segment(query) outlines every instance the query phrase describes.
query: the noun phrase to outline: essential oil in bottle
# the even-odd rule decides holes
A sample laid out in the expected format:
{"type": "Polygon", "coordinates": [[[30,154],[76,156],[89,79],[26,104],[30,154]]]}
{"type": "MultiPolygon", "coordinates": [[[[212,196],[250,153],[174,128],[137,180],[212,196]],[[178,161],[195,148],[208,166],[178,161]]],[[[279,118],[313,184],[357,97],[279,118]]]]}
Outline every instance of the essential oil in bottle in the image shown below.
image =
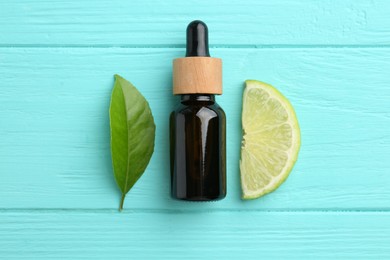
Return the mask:
{"type": "Polygon", "coordinates": [[[208,45],[208,30],[206,24],[201,21],[192,21],[187,28],[187,34],[186,57],[173,60],[173,93],[180,96],[180,102],[170,116],[171,195],[174,199],[193,201],[206,201],[223,199],[226,195],[226,122],[225,113],[215,100],[215,95],[222,95],[222,59],[210,57],[208,45]]]}

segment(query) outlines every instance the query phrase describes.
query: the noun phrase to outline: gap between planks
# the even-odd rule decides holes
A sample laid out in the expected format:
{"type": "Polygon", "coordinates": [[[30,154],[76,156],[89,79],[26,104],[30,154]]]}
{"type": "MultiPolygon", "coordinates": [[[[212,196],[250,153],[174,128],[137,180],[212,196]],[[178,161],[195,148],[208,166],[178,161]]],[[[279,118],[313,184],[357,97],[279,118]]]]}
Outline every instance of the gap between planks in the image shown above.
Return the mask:
{"type": "Polygon", "coordinates": [[[64,213],[87,213],[85,214],[102,213],[135,214],[146,214],[144,213],[153,214],[202,214],[225,213],[237,213],[241,212],[250,213],[258,213],[267,214],[271,213],[282,214],[308,214],[306,213],[315,214],[353,214],[368,213],[379,214],[377,213],[386,214],[390,214],[390,208],[374,209],[357,208],[355,209],[351,208],[333,209],[328,208],[320,209],[254,209],[151,209],[139,208],[125,209],[119,213],[117,209],[105,208],[97,209],[55,208],[0,208],[0,213],[19,213],[23,214],[25,213],[40,214],[45,213],[49,214],[64,213]]]}
{"type": "MultiPolygon", "coordinates": [[[[210,44],[210,48],[215,49],[221,48],[226,49],[322,49],[326,48],[337,49],[367,49],[390,48],[390,44],[361,44],[363,45],[355,44],[346,45],[330,44],[266,44],[262,45],[250,44],[235,44],[231,45],[215,44],[210,44]]],[[[0,44],[0,48],[98,48],[133,48],[148,49],[169,48],[173,49],[178,48],[185,48],[185,44],[178,44],[176,45],[168,44],[103,44],[36,44],[0,44]]]]}

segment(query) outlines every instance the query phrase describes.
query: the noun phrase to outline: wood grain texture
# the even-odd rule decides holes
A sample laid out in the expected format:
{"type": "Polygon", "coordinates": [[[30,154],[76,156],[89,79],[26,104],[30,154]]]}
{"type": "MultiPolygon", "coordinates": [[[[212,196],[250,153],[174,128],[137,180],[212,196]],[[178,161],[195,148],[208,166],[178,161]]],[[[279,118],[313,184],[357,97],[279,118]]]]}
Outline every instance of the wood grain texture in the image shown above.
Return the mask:
{"type": "Polygon", "coordinates": [[[175,202],[169,199],[168,116],[177,101],[172,95],[171,63],[173,58],[183,55],[182,49],[72,48],[2,48],[0,63],[0,77],[2,81],[0,91],[0,159],[0,208],[118,208],[119,195],[112,175],[109,145],[108,105],[113,82],[113,74],[117,73],[131,80],[148,99],[154,114],[157,130],[155,152],[145,174],[129,193],[125,207],[131,209],[295,209],[389,209],[390,164],[388,160],[390,137],[388,130],[390,125],[390,80],[387,76],[390,69],[390,55],[388,49],[229,49],[212,49],[213,54],[224,59],[224,95],[217,98],[227,115],[227,155],[228,197],[221,202],[205,204],[175,202]],[[302,132],[302,146],[298,161],[290,177],[277,191],[259,200],[244,202],[240,200],[239,174],[238,167],[241,132],[240,118],[243,81],[250,78],[260,79],[274,85],[288,97],[296,109],[302,132]]]}
{"type": "Polygon", "coordinates": [[[18,0],[0,2],[0,259],[239,259],[390,259],[390,132],[390,2],[385,0],[269,1],[177,1],[138,0],[126,1],[18,0]],[[187,23],[195,19],[203,19],[210,28],[211,55],[223,59],[224,95],[216,99],[227,113],[228,195],[225,200],[215,203],[184,203],[169,199],[168,116],[177,101],[172,95],[172,59],[184,56],[185,30],[187,23]],[[241,201],[238,166],[241,131],[240,116],[243,82],[247,79],[258,79],[272,84],[288,97],[296,109],[302,132],[302,145],[298,161],[290,177],[277,191],[255,201],[241,201]],[[115,72],[131,80],[150,102],[156,120],[157,130],[155,153],[145,174],[129,193],[123,214],[117,212],[120,195],[112,174],[109,144],[108,106],[115,72]]]}
{"type": "Polygon", "coordinates": [[[390,39],[390,21],[388,17],[390,6],[386,0],[376,1],[369,0],[325,1],[289,1],[285,0],[267,1],[250,0],[246,1],[199,1],[195,0],[183,1],[148,1],[140,0],[124,1],[120,0],[108,1],[73,1],[65,0],[53,2],[42,0],[36,1],[21,0],[17,1],[1,1],[0,6],[0,45],[33,45],[46,46],[51,44],[60,45],[96,45],[111,46],[115,45],[138,46],[157,46],[155,45],[183,46],[185,41],[184,31],[188,22],[195,19],[201,19],[208,23],[211,33],[210,42],[214,45],[228,46],[233,45],[257,46],[268,45],[353,45],[372,44],[389,45],[390,39]]]}
{"type": "Polygon", "coordinates": [[[220,58],[210,57],[186,57],[184,58],[176,58],[173,62],[173,92],[175,95],[184,94],[204,93],[211,94],[217,94],[219,95],[223,93],[222,80],[222,61],[220,58]]]}
{"type": "Polygon", "coordinates": [[[37,259],[181,259],[331,259],[387,259],[390,253],[390,214],[381,212],[376,213],[336,212],[282,212],[219,212],[215,213],[199,212],[144,213],[140,212],[132,212],[128,214],[121,214],[114,212],[101,213],[97,212],[60,212],[28,213],[20,212],[10,213],[2,212],[0,227],[0,255],[7,259],[24,259],[33,256],[37,259]]]}

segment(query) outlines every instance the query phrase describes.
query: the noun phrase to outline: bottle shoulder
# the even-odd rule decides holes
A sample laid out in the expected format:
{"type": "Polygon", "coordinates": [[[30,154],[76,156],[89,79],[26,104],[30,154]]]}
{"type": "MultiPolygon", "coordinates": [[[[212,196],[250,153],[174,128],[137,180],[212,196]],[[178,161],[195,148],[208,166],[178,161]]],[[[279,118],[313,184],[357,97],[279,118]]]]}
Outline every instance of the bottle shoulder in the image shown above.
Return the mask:
{"type": "Polygon", "coordinates": [[[172,115],[189,114],[206,115],[206,113],[209,117],[209,115],[220,116],[225,117],[225,113],[221,107],[215,102],[212,103],[200,102],[196,104],[183,104],[181,101],[175,108],[172,112],[172,115]]]}

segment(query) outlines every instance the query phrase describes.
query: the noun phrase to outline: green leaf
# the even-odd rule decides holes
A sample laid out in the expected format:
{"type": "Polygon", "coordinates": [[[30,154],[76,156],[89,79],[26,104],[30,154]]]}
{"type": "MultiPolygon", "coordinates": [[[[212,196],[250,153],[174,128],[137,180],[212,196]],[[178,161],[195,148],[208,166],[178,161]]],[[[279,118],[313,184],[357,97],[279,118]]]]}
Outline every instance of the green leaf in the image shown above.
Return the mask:
{"type": "Polygon", "coordinates": [[[129,82],[118,75],[115,75],[115,82],[111,98],[110,109],[111,149],[113,167],[115,179],[122,193],[122,196],[119,210],[122,210],[125,197],[128,192],[142,175],[146,168],[154,151],[155,131],[155,126],[153,117],[148,103],[139,91],[129,82]]]}

